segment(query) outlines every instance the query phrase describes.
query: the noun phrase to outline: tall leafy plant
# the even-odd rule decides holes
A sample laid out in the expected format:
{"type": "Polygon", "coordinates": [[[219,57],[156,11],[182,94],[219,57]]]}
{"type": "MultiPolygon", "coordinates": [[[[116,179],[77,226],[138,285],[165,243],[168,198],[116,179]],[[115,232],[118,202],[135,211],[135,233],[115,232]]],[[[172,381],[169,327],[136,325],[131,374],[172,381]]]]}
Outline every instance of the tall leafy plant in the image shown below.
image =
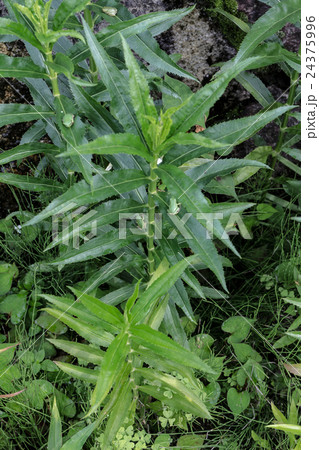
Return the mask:
{"type": "MultiPolygon", "coordinates": [[[[101,347],[101,352],[54,342],[73,355],[82,349],[89,361],[101,367],[94,371],[60,365],[68,374],[89,378],[96,386],[92,396],[91,412],[96,411],[104,400],[109,401],[109,427],[114,427],[123,405],[130,407],[133,418],[138,389],[166,402],[163,386],[173,390],[178,407],[201,417],[210,417],[197,390],[191,400],[172,372],[195,381],[186,368],[211,370],[190,352],[186,335],[179,318],[179,310],[195,323],[189,296],[205,298],[202,284],[193,272],[207,267],[215,276],[213,285],[227,289],[223,266],[227,263],[220,250],[227,249],[239,255],[226,230],[229,217],[244,211],[254,204],[238,202],[234,183],[222,192],[218,181],[243,168],[268,168],[263,162],[247,159],[221,158],[230,153],[233,147],[251,137],[268,123],[289,112],[293,106],[272,105],[257,115],[214,125],[199,133],[191,132],[192,127],[200,123],[223,93],[231,80],[250,70],[293,57],[280,51],[266,52],[263,41],[283,26],[282,8],[272,7],[265,25],[263,20],[248,32],[234,60],[224,65],[213,80],[194,94],[182,83],[164,74],[167,72],[192,78],[161,50],[153,37],[190,12],[192,8],[149,14],[134,19],[121,4],[113,1],[95,3],[68,1],[29,1],[24,5],[6,0],[11,19],[0,19],[0,33],[23,39],[31,58],[12,58],[3,55],[0,59],[0,75],[20,78],[28,85],[35,104],[0,104],[0,125],[37,120],[23,137],[21,145],[0,155],[0,162],[4,164],[34,154],[44,154],[34,177],[2,172],[0,181],[38,194],[45,208],[22,225],[25,230],[36,225],[51,229],[51,218],[68,213],[69,225],[51,242],[41,263],[61,269],[66,265],[87,262],[94,263],[94,273],[83,282],[76,302],[49,296],[45,298],[57,308],[46,311],[66,323],[85,339],[101,347]],[[237,201],[213,203],[205,193],[225,193],[237,201]],[[140,231],[124,229],[122,215],[136,218],[140,231]],[[93,26],[104,18],[111,24],[94,35],[93,26]],[[133,371],[138,374],[132,388],[126,383],[133,371]],[[149,63],[148,67],[133,57],[132,49],[149,63]],[[106,294],[96,289],[108,282],[111,288],[106,294]],[[45,175],[47,166],[54,170],[54,180],[45,175]],[[141,280],[139,300],[134,290],[137,280],[141,280]],[[85,209],[86,214],[74,223],[70,220],[85,209]],[[94,227],[96,236],[88,240],[85,235],[94,227]],[[108,373],[109,361],[120,371],[108,373]],[[161,101],[154,101],[153,91],[162,94],[161,101]],[[85,8],[85,20],[74,15],[85,8]],[[39,142],[47,133],[52,143],[39,142]],[[125,302],[124,315],[115,307],[125,302]],[[141,378],[148,380],[149,386],[140,387],[141,378]],[[157,395],[152,382],[161,384],[157,395]],[[79,40],[73,47],[67,37],[79,40]],[[65,247],[67,238],[77,244],[65,247]],[[169,353],[172,363],[162,361],[169,353]],[[161,333],[158,329],[171,336],[178,344],[161,333]],[[195,255],[189,259],[184,257],[190,253],[195,255]]],[[[298,16],[297,1],[280,2],[290,11],[286,21],[298,16]]]]}

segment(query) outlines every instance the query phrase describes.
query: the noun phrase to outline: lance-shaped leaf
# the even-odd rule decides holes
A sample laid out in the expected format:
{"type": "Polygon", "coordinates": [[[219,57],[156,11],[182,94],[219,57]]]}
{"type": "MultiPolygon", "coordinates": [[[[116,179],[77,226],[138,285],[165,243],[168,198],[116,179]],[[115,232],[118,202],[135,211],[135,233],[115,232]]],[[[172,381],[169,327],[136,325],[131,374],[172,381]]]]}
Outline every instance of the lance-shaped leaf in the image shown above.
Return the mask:
{"type": "Polygon", "coordinates": [[[189,257],[179,262],[169,269],[153,282],[149,288],[142,294],[132,309],[131,314],[131,323],[134,324],[144,321],[151,308],[162,295],[166,294],[169,290],[175,283],[185,270],[192,261],[193,257],[189,257]]]}
{"type": "Polygon", "coordinates": [[[128,45],[124,39],[122,39],[122,43],[124,50],[125,61],[129,71],[129,80],[131,100],[138,120],[143,131],[145,137],[149,134],[147,133],[150,123],[146,116],[157,118],[157,111],[150,95],[150,92],[148,84],[141,70],[140,69],[136,59],[133,55],[128,45]]]}
{"type": "Polygon", "coordinates": [[[115,438],[117,433],[122,426],[128,422],[125,419],[130,415],[132,407],[135,407],[136,403],[136,399],[133,399],[133,396],[131,383],[127,379],[126,383],[122,383],[122,388],[118,394],[117,398],[107,421],[106,430],[105,428],[103,443],[103,448],[107,448],[108,444],[110,444],[115,438]]]}
{"type": "Polygon", "coordinates": [[[22,104],[0,104],[0,127],[4,126],[3,125],[29,121],[41,119],[47,120],[47,118],[54,116],[55,113],[51,110],[41,107],[32,105],[22,104]]]}
{"type": "MultiPolygon", "coordinates": [[[[173,239],[169,239],[163,234],[160,242],[164,253],[166,257],[172,266],[178,262],[178,261],[182,259],[182,256],[180,252],[180,248],[177,241],[173,239]]],[[[203,291],[199,282],[195,276],[187,269],[182,275],[181,277],[184,281],[187,284],[198,294],[198,298],[205,298],[203,291]]]]}
{"type": "Polygon", "coordinates": [[[141,255],[129,254],[127,255],[123,253],[116,259],[111,261],[103,266],[88,279],[83,285],[82,290],[89,293],[102,284],[113,278],[120,273],[124,271],[130,272],[130,269],[140,269],[145,261],[141,255]]]}
{"type": "Polygon", "coordinates": [[[40,78],[44,79],[49,77],[48,73],[42,68],[38,66],[33,63],[31,58],[27,57],[10,57],[6,55],[0,54],[0,77],[12,77],[20,79],[28,77],[29,78],[40,78]]]}
{"type": "Polygon", "coordinates": [[[95,238],[80,246],[79,248],[68,251],[61,256],[47,263],[49,264],[63,266],[68,264],[86,261],[115,252],[121,248],[126,246],[137,240],[141,239],[140,235],[133,234],[128,236],[124,239],[119,239],[119,230],[112,230],[95,238]]]}
{"type": "Polygon", "coordinates": [[[161,32],[160,27],[163,31],[163,24],[165,28],[168,26],[167,21],[171,24],[175,21],[182,19],[186,15],[190,13],[194,8],[194,5],[192,7],[167,11],[154,12],[146,14],[123,21],[119,21],[103,29],[99,34],[100,35],[105,37],[100,42],[105,46],[115,46],[119,44],[121,35],[126,38],[133,35],[142,33],[148,29],[152,29],[152,34],[161,32]]]}
{"type": "Polygon", "coordinates": [[[65,312],[64,313],[59,310],[47,308],[42,309],[47,312],[51,315],[64,323],[72,329],[85,339],[94,344],[105,347],[109,346],[113,340],[113,335],[107,332],[102,329],[87,323],[77,318],[76,319],[71,316],[65,312]]]}
{"type": "Polygon", "coordinates": [[[235,58],[236,61],[242,60],[252,53],[259,43],[260,43],[281,29],[287,23],[295,23],[299,21],[301,8],[300,0],[283,0],[275,6],[271,8],[254,23],[242,42],[235,58]]]}
{"type": "Polygon", "coordinates": [[[68,353],[73,356],[85,361],[89,363],[92,363],[96,365],[100,365],[102,361],[104,354],[102,350],[96,348],[85,344],[59,339],[46,339],[51,343],[58,348],[68,353]]]}
{"type": "MultiPolygon", "coordinates": [[[[79,303],[80,296],[76,302],[72,299],[67,297],[60,297],[48,294],[39,294],[44,298],[51,303],[57,308],[61,310],[61,314],[67,312],[79,318],[88,323],[90,323],[108,331],[110,329],[109,325],[105,323],[105,321],[91,313],[89,311],[83,304],[79,303]]],[[[112,332],[116,331],[116,328],[112,326],[111,330],[112,332]]]]}
{"type": "Polygon", "coordinates": [[[179,132],[188,131],[191,127],[199,122],[204,114],[214,105],[224,92],[230,81],[237,76],[240,72],[244,71],[247,67],[253,63],[254,58],[249,58],[248,60],[242,61],[235,65],[232,65],[225,73],[206,85],[187,99],[183,104],[176,112],[172,114],[172,119],[173,123],[170,132],[172,136],[179,132]]]}
{"type": "Polygon", "coordinates": [[[218,8],[214,8],[213,12],[214,11],[222,15],[223,15],[232,22],[239,28],[246,33],[248,33],[250,30],[250,25],[249,25],[245,22],[234,15],[222,9],[217,7],[218,8]]]}
{"type": "Polygon", "coordinates": [[[48,443],[48,450],[56,450],[61,448],[62,446],[62,426],[59,411],[57,405],[56,398],[54,397],[53,405],[51,413],[51,419],[49,432],[48,443]]]}
{"type": "Polygon", "coordinates": [[[265,109],[270,105],[275,102],[273,97],[269,90],[260,79],[256,75],[251,72],[247,72],[245,71],[238,75],[236,79],[265,109]]]}
{"type": "Polygon", "coordinates": [[[126,285],[121,288],[117,289],[102,297],[101,298],[100,300],[107,304],[111,304],[111,305],[115,306],[125,301],[133,294],[135,287],[134,285],[126,285]]]}
{"type": "Polygon", "coordinates": [[[128,83],[126,78],[115,65],[111,59],[104,50],[102,46],[98,42],[95,36],[85,22],[83,23],[87,41],[92,55],[94,59],[100,75],[103,82],[109,91],[111,96],[111,111],[120,121],[126,131],[136,134],[141,134],[140,128],[132,105],[130,100],[128,83]]]}
{"type": "Polygon", "coordinates": [[[0,18],[0,34],[4,34],[17,36],[19,39],[24,40],[28,42],[32,45],[40,50],[44,50],[41,44],[30,30],[20,23],[18,23],[6,18],[0,18]]]}
{"type": "MultiPolygon", "coordinates": [[[[165,23],[167,20],[175,18],[178,20],[190,12],[194,7],[186,9],[169,11],[163,11],[151,13],[120,22],[114,23],[103,29],[97,34],[97,39],[102,47],[117,47],[121,42],[121,35],[125,38],[142,33],[152,26],[161,23],[165,23]]],[[[86,46],[82,45],[78,45],[73,48],[69,54],[74,63],[81,61],[89,56],[89,52],[86,46]]]]}
{"type": "Polygon", "coordinates": [[[90,121],[101,134],[118,133],[123,131],[120,125],[114,118],[108,110],[86,92],[83,88],[70,83],[70,88],[72,92],[74,99],[80,110],[90,121]]]}
{"type": "MultiPolygon", "coordinates": [[[[225,147],[216,150],[222,155],[227,154],[232,150],[233,146],[240,144],[252,136],[265,126],[265,125],[274,120],[292,108],[291,106],[283,106],[278,108],[251,116],[220,123],[208,128],[201,133],[202,135],[215,141],[226,143],[225,147]]],[[[164,162],[178,166],[189,160],[200,156],[207,151],[199,145],[189,147],[177,146],[165,155],[164,162]]]]}
{"type": "Polygon", "coordinates": [[[176,378],[166,374],[150,369],[136,369],[136,374],[141,376],[152,383],[160,383],[161,387],[144,385],[139,387],[140,390],[149,394],[175,409],[187,411],[198,417],[202,417],[207,419],[211,418],[210,414],[206,407],[197,395],[184,384],[176,378]],[[173,395],[172,399],[168,399],[164,394],[164,389],[172,391],[173,395]]]}
{"type": "Polygon", "coordinates": [[[130,348],[128,345],[128,332],[123,332],[114,339],[107,350],[103,359],[97,383],[91,398],[91,408],[88,414],[92,414],[100,405],[108,394],[117,378],[125,361],[130,348]]]}
{"type": "Polygon", "coordinates": [[[65,189],[63,185],[53,180],[47,179],[43,179],[27,176],[29,175],[18,175],[10,173],[0,173],[0,182],[5,184],[12,185],[21,189],[31,191],[37,192],[41,192],[52,191],[53,189],[61,192],[65,189]]]}
{"type": "Polygon", "coordinates": [[[92,187],[83,180],[75,184],[62,195],[53,201],[40,213],[28,222],[28,225],[32,225],[41,221],[46,218],[58,213],[65,213],[77,207],[102,201],[109,197],[122,194],[143,185],[147,184],[148,180],[144,173],[133,169],[129,170],[117,170],[113,172],[102,172],[92,177],[92,187]]]}
{"type": "Polygon", "coordinates": [[[90,0],[63,0],[60,4],[55,13],[53,20],[53,30],[57,30],[62,29],[64,25],[68,18],[78,12],[82,11],[86,5],[90,3],[90,0]]]}
{"type": "MultiPolygon", "coordinates": [[[[300,21],[301,0],[284,0],[278,3],[277,3],[258,19],[252,26],[250,30],[246,35],[240,46],[238,53],[234,58],[224,64],[217,76],[219,77],[233,65],[235,65],[251,56],[260,43],[269,38],[284,27],[288,23],[295,23],[300,21]]],[[[263,55],[259,62],[259,67],[281,61],[280,58],[276,61],[274,57],[269,57],[269,59],[263,55]]]]}
{"type": "MultiPolygon", "coordinates": [[[[67,227],[59,235],[54,237],[54,239],[45,250],[46,251],[62,243],[68,243],[70,239],[81,234],[91,231],[95,229],[99,229],[103,226],[116,222],[123,217],[132,217],[131,214],[138,213],[143,213],[145,206],[133,200],[127,199],[117,199],[119,200],[109,201],[100,205],[93,210],[88,211],[86,215],[79,217],[78,221],[72,223],[67,227]]],[[[92,285],[93,281],[91,279],[91,283],[88,287],[92,285]]],[[[94,287],[90,288],[94,290],[94,287]]]]}
{"type": "MultiPolygon", "coordinates": [[[[195,254],[199,256],[202,261],[216,276],[225,290],[227,291],[226,283],[225,281],[221,256],[218,253],[214,244],[207,234],[207,230],[191,215],[187,218],[186,224],[176,215],[168,215],[166,211],[162,209],[162,212],[166,222],[174,225],[174,228],[177,228],[185,239],[189,246],[195,254]]],[[[182,210],[182,215],[185,215],[185,210],[182,210]]],[[[168,235],[169,240],[173,238],[168,235]]],[[[182,252],[180,250],[181,256],[183,256],[182,252]]]]}
{"type": "Polygon", "coordinates": [[[81,145],[76,148],[71,149],[66,152],[61,154],[61,158],[69,155],[88,154],[100,154],[109,155],[121,153],[138,155],[150,162],[152,158],[150,154],[138,136],[128,133],[122,133],[118,134],[110,134],[102,136],[86,144],[81,145]]]}
{"type": "Polygon", "coordinates": [[[164,334],[158,331],[154,330],[150,327],[142,324],[130,327],[131,338],[132,342],[141,345],[146,348],[150,349],[154,353],[162,357],[167,358],[180,364],[205,372],[212,373],[213,371],[209,366],[196,355],[175,342],[164,334]]]}
{"type": "Polygon", "coordinates": [[[162,155],[168,152],[171,147],[178,145],[193,146],[195,145],[204,148],[207,153],[207,149],[219,149],[225,147],[225,143],[217,142],[208,137],[205,137],[204,135],[196,133],[178,133],[173,136],[165,141],[159,148],[159,153],[162,155]]]}
{"type": "Polygon", "coordinates": [[[272,425],[268,425],[265,427],[283,431],[287,433],[288,434],[299,435],[300,437],[301,433],[301,427],[300,425],[290,424],[276,424],[272,425]]]}
{"type": "Polygon", "coordinates": [[[59,152],[59,148],[51,144],[44,143],[38,142],[31,142],[26,144],[20,145],[4,152],[0,154],[0,164],[6,164],[10,162],[19,160],[27,157],[32,155],[44,153],[56,156],[59,152]]]}
{"type": "Polygon", "coordinates": [[[99,421],[98,420],[88,425],[87,426],[76,433],[62,446],[61,450],[82,450],[84,445],[86,441],[93,432],[98,425],[99,425],[99,421]]]}
{"type": "Polygon", "coordinates": [[[75,295],[77,296],[79,301],[93,314],[103,320],[114,325],[119,328],[122,328],[124,324],[124,320],[123,316],[117,308],[113,306],[105,304],[98,299],[90,295],[84,293],[74,288],[70,288],[75,295]]]}
{"type": "Polygon", "coordinates": [[[267,64],[262,61],[262,66],[271,64],[273,59],[275,63],[285,62],[286,63],[295,70],[300,73],[301,69],[301,60],[300,55],[293,52],[287,50],[278,42],[267,42],[260,45],[253,51],[253,56],[257,56],[264,59],[267,64]]]}
{"type": "Polygon", "coordinates": [[[81,367],[67,363],[58,361],[55,361],[55,363],[62,371],[66,373],[72,378],[80,379],[80,380],[91,383],[96,384],[98,377],[99,373],[97,370],[93,370],[88,368],[81,367]]]}
{"type": "MultiPolygon", "coordinates": [[[[156,171],[165,184],[169,189],[170,193],[179,201],[183,204],[188,213],[195,215],[198,221],[217,237],[221,240],[224,231],[221,226],[217,216],[213,216],[215,212],[212,209],[206,197],[202,193],[196,182],[183,173],[180,169],[172,165],[161,165],[156,171]]],[[[226,232],[223,241],[233,251],[238,255],[236,250],[229,239],[226,232]]],[[[217,272],[216,275],[223,284],[224,281],[221,273],[217,272]]]]}
{"type": "MultiPolygon", "coordinates": [[[[130,36],[127,40],[131,48],[142,58],[150,64],[164,72],[173,73],[177,75],[197,81],[195,77],[190,74],[185,70],[177,65],[171,57],[164,51],[159,46],[157,41],[153,37],[165,31],[191,11],[191,8],[179,9],[179,14],[172,16],[164,21],[151,27],[146,31],[140,34],[130,36]]],[[[121,4],[117,4],[117,15],[111,17],[101,12],[103,6],[93,4],[90,8],[106,19],[112,24],[118,23],[132,19],[135,17],[121,4]]]]}
{"type": "Polygon", "coordinates": [[[170,297],[174,303],[175,304],[179,306],[184,313],[191,321],[196,322],[194,315],[187,292],[182,281],[181,280],[177,280],[176,284],[171,288],[170,293],[170,297]]]}
{"type": "Polygon", "coordinates": [[[180,316],[172,297],[170,297],[167,309],[166,307],[164,320],[162,326],[163,331],[170,335],[173,339],[184,347],[188,349],[190,348],[186,333],[182,325],[180,316]]]}
{"type": "Polygon", "coordinates": [[[205,186],[206,183],[210,181],[210,179],[219,176],[223,176],[229,174],[239,168],[251,166],[261,168],[269,169],[269,166],[259,161],[231,158],[225,159],[217,159],[212,161],[190,169],[185,172],[186,175],[192,179],[196,183],[201,187],[205,186]]]}

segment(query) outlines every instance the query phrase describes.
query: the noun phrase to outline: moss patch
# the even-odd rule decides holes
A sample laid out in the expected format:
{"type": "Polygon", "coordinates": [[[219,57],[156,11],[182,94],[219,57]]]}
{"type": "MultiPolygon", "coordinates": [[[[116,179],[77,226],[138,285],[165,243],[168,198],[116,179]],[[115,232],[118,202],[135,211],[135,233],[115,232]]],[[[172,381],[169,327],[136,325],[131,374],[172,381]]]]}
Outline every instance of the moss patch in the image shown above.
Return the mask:
{"type": "Polygon", "coordinates": [[[219,8],[235,16],[245,22],[248,23],[247,15],[242,12],[238,11],[238,5],[236,0],[199,0],[197,3],[200,8],[210,17],[214,20],[217,25],[227,39],[231,45],[238,49],[242,41],[246,34],[227,18],[220,14],[215,11],[215,8],[219,8]]]}

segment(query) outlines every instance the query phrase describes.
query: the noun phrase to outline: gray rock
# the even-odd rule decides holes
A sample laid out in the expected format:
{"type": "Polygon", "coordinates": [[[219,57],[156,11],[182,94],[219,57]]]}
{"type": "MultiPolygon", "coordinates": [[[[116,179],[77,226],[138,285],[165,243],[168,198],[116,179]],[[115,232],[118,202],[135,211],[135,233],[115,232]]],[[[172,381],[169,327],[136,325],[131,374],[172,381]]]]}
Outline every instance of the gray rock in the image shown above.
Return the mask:
{"type": "MultiPolygon", "coordinates": [[[[235,50],[230,46],[219,30],[213,28],[211,21],[202,15],[199,9],[198,8],[178,22],[166,32],[157,38],[162,49],[170,54],[174,53],[178,53],[182,56],[178,64],[191,73],[202,83],[208,81],[211,77],[215,70],[211,64],[229,59],[235,54],[235,50]]],[[[181,1],[177,2],[172,0],[148,0],[136,6],[136,0],[123,0],[122,2],[133,14],[138,15],[156,11],[169,10],[176,8],[190,6],[194,2],[181,1]]],[[[198,83],[187,81],[190,86],[195,89],[199,87],[198,83]]]]}

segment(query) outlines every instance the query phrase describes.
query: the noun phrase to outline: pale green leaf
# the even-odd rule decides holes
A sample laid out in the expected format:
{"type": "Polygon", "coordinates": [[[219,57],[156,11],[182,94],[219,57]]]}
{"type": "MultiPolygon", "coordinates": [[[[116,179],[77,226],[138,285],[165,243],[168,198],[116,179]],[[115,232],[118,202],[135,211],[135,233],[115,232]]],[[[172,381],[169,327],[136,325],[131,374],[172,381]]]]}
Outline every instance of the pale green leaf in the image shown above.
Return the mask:
{"type": "Polygon", "coordinates": [[[58,30],[62,29],[65,23],[69,17],[83,10],[86,5],[90,3],[90,0],[63,0],[60,4],[55,13],[53,20],[53,30],[58,30]]]}
{"type": "Polygon", "coordinates": [[[180,261],[163,274],[156,280],[152,283],[150,287],[142,294],[132,309],[131,316],[131,323],[135,324],[139,322],[143,322],[150,311],[152,307],[162,295],[166,294],[185,270],[192,261],[192,257],[190,257],[180,261]]]}
{"type": "Polygon", "coordinates": [[[129,76],[130,94],[132,103],[138,120],[141,126],[144,135],[146,138],[149,126],[149,121],[146,116],[157,118],[157,111],[150,95],[150,92],[148,84],[139,66],[128,45],[124,39],[122,39],[122,43],[124,50],[125,61],[129,71],[129,76]]]}
{"type": "Polygon", "coordinates": [[[81,380],[89,383],[96,384],[98,378],[99,372],[99,371],[77,366],[67,363],[59,361],[55,361],[55,363],[62,371],[66,373],[72,378],[80,379],[81,380]]]}
{"type": "Polygon", "coordinates": [[[106,397],[111,389],[117,378],[124,363],[129,350],[128,343],[128,332],[123,332],[114,339],[106,352],[102,362],[100,372],[97,383],[91,398],[91,407],[89,414],[95,411],[100,405],[106,397]]]}
{"type": "Polygon", "coordinates": [[[86,144],[81,145],[76,148],[71,149],[59,156],[64,157],[69,155],[88,154],[98,154],[109,155],[122,153],[138,155],[150,162],[151,160],[151,156],[146,148],[143,144],[138,136],[128,133],[123,133],[119,134],[110,134],[102,136],[86,144]]]}
{"type": "Polygon", "coordinates": [[[100,365],[104,356],[104,352],[101,350],[86,344],[79,343],[62,339],[47,339],[49,342],[58,348],[70,354],[71,355],[76,357],[89,363],[94,363],[92,364],[100,365]]]}
{"type": "Polygon", "coordinates": [[[59,450],[62,446],[62,426],[59,411],[57,405],[56,398],[54,398],[53,404],[51,412],[51,419],[49,432],[48,443],[48,450],[59,450]]]}

